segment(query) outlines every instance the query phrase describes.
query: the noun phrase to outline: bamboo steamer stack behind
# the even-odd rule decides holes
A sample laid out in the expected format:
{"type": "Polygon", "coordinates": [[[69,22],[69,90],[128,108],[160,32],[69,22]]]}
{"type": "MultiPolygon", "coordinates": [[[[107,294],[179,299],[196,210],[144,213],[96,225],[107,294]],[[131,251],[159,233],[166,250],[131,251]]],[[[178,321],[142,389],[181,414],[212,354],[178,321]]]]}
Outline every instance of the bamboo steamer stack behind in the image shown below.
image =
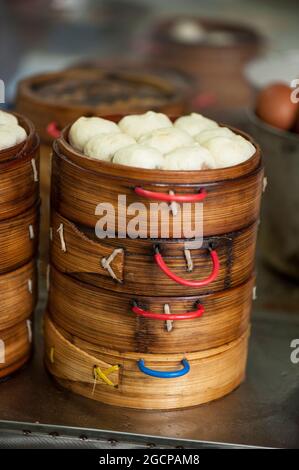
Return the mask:
{"type": "MultiPolygon", "coordinates": [[[[195,172],[151,170],[122,166],[85,157],[69,145],[69,125],[54,143],[52,169],[51,259],[49,298],[45,324],[46,365],[57,382],[76,393],[109,404],[142,409],[169,409],[193,406],[219,398],[235,389],[244,379],[250,323],[251,302],[254,283],[254,261],[256,237],[263,180],[263,170],[259,147],[250,159],[239,165],[217,170],[204,170],[195,172]],[[95,209],[99,203],[110,204],[117,216],[133,202],[139,203],[141,238],[119,237],[119,232],[110,238],[98,239],[95,233],[96,220],[95,209]],[[184,221],[177,217],[173,204],[178,208],[183,201],[189,202],[187,217],[191,224],[195,222],[195,202],[203,203],[203,245],[195,247],[184,235],[184,221]],[[172,213],[168,219],[157,219],[155,227],[157,235],[153,240],[148,219],[150,204],[158,200],[172,203],[172,213]],[[126,195],[122,209],[118,205],[118,195],[126,195]],[[168,230],[168,237],[160,238],[168,230]],[[182,237],[175,238],[179,230],[182,237]]],[[[127,224],[133,218],[127,214],[127,224]]]]}
{"type": "Polygon", "coordinates": [[[147,56],[148,60],[155,64],[177,67],[190,74],[195,80],[201,92],[198,102],[199,105],[206,104],[218,109],[229,109],[236,107],[248,106],[252,100],[252,90],[244,75],[244,66],[261,52],[264,47],[264,38],[253,29],[247,25],[217,20],[210,18],[193,17],[182,15],[163,19],[155,25],[144,40],[146,46],[142,53],[147,56]]]}
{"type": "Polygon", "coordinates": [[[0,151],[0,244],[1,248],[0,261],[0,379],[6,378],[23,366],[29,358],[31,353],[32,333],[32,318],[37,298],[37,284],[36,261],[39,233],[39,139],[31,122],[21,116],[16,114],[19,124],[26,130],[27,140],[13,147],[0,151]]]}
{"type": "Polygon", "coordinates": [[[32,120],[41,138],[41,197],[43,205],[41,224],[41,251],[42,271],[45,272],[45,266],[48,256],[48,247],[47,243],[49,226],[49,203],[52,143],[54,139],[60,135],[60,131],[69,123],[84,115],[86,116],[141,112],[150,109],[158,110],[172,114],[180,114],[188,109],[190,97],[189,80],[178,79],[176,75],[166,74],[153,69],[146,71],[142,71],[136,67],[124,67],[119,69],[96,62],[57,72],[38,75],[24,79],[19,83],[17,97],[17,110],[32,120]]]}

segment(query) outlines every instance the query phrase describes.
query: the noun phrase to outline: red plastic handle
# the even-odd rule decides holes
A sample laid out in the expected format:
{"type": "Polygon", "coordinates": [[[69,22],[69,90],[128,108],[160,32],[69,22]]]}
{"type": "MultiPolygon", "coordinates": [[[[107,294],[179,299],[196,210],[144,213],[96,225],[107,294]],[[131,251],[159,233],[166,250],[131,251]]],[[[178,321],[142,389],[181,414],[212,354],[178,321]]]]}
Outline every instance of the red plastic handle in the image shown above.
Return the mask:
{"type": "Polygon", "coordinates": [[[57,123],[53,121],[54,122],[50,122],[47,126],[47,132],[52,138],[56,139],[60,137],[61,133],[61,132],[58,128],[58,127],[57,123]]]}
{"type": "Polygon", "coordinates": [[[194,107],[198,109],[202,109],[215,105],[217,102],[216,96],[212,93],[204,92],[206,93],[201,93],[196,96],[193,100],[192,103],[194,107]]]}
{"type": "Polygon", "coordinates": [[[133,313],[140,316],[153,319],[166,321],[167,320],[185,320],[198,318],[202,316],[204,312],[204,308],[203,306],[199,304],[197,309],[193,311],[180,314],[159,314],[144,310],[139,307],[135,304],[133,304],[131,309],[133,313]]]}
{"type": "Polygon", "coordinates": [[[147,198],[161,201],[170,202],[199,202],[204,200],[207,196],[207,192],[203,189],[198,192],[194,194],[172,194],[156,192],[146,190],[140,187],[135,187],[134,190],[137,195],[147,198]]]}
{"type": "Polygon", "coordinates": [[[200,287],[205,286],[214,281],[218,275],[220,266],[218,256],[216,250],[210,250],[210,253],[213,264],[213,269],[211,274],[205,279],[196,281],[183,279],[172,272],[168,267],[164,261],[162,256],[159,251],[159,247],[156,247],[155,250],[154,258],[157,264],[162,271],[170,278],[179,284],[189,287],[200,287]]]}

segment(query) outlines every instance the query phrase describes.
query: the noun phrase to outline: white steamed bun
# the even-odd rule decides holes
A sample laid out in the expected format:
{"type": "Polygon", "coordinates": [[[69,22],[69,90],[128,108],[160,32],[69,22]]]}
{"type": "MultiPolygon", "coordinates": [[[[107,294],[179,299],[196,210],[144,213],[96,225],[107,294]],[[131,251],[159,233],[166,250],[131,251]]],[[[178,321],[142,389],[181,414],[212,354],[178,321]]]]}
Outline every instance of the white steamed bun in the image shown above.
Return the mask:
{"type": "Polygon", "coordinates": [[[164,154],[168,153],[174,150],[179,147],[193,144],[193,140],[191,136],[185,132],[179,129],[172,127],[161,129],[156,129],[150,133],[144,135],[137,141],[141,144],[154,148],[158,150],[164,154]]]}
{"type": "Polygon", "coordinates": [[[0,150],[1,150],[12,147],[24,141],[27,137],[26,131],[21,126],[13,124],[0,124],[0,150]]]}
{"type": "Polygon", "coordinates": [[[189,115],[180,117],[174,122],[174,127],[182,130],[186,132],[193,137],[194,136],[207,129],[216,128],[220,127],[216,122],[201,115],[197,113],[192,113],[189,115]]]}
{"type": "Polygon", "coordinates": [[[121,149],[117,151],[113,158],[113,163],[130,166],[148,169],[158,169],[162,167],[164,159],[162,154],[158,150],[139,144],[135,144],[121,149]]]}
{"type": "Polygon", "coordinates": [[[211,169],[215,168],[215,163],[213,158],[209,151],[203,147],[196,145],[191,146],[181,147],[167,154],[164,158],[164,163],[162,169],[167,170],[196,170],[211,169]]]}
{"type": "Polygon", "coordinates": [[[86,156],[105,161],[111,161],[115,153],[120,149],[136,143],[136,141],[130,136],[120,132],[119,133],[105,134],[98,134],[93,137],[85,144],[84,149],[84,153],[86,156]]]}
{"type": "Polygon", "coordinates": [[[16,117],[13,115],[9,113],[5,112],[1,110],[0,111],[0,125],[5,124],[18,125],[18,121],[16,117]]]}
{"type": "Polygon", "coordinates": [[[120,120],[119,125],[120,130],[138,140],[142,135],[147,134],[157,129],[172,127],[172,123],[168,117],[164,114],[151,111],[145,113],[140,115],[132,115],[126,116],[120,120]]]}
{"type": "Polygon", "coordinates": [[[214,158],[216,163],[216,168],[223,168],[236,165],[242,163],[250,158],[255,152],[255,147],[248,141],[242,137],[237,135],[232,136],[234,137],[221,136],[212,138],[203,144],[210,152],[214,158]]]}
{"type": "Polygon", "coordinates": [[[98,117],[81,117],[75,121],[75,123],[70,127],[69,138],[70,142],[73,147],[80,151],[82,151],[86,143],[93,137],[98,134],[113,133],[119,132],[119,128],[114,122],[98,117]]]}
{"type": "Polygon", "coordinates": [[[194,140],[201,145],[202,145],[209,140],[215,137],[225,136],[229,137],[233,137],[235,134],[229,129],[225,127],[219,127],[215,128],[207,129],[201,132],[194,137],[194,140]]]}

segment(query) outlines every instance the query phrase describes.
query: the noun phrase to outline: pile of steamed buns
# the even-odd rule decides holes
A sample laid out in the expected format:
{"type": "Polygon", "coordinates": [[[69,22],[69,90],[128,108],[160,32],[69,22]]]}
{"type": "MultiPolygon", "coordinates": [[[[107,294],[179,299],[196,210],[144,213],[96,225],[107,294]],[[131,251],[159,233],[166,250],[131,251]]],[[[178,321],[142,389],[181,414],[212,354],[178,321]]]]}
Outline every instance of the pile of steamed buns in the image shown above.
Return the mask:
{"type": "Polygon", "coordinates": [[[149,111],[144,114],[138,115],[129,115],[121,119],[118,124],[109,120],[97,117],[81,117],[70,127],[69,140],[71,145],[87,157],[123,165],[148,169],[177,170],[198,170],[222,168],[239,164],[250,158],[255,152],[255,147],[247,140],[224,127],[219,127],[216,122],[196,113],[178,118],[173,124],[165,114],[149,111]]]}
{"type": "Polygon", "coordinates": [[[17,118],[13,115],[0,110],[0,151],[14,146],[26,140],[27,136],[25,129],[18,124],[17,118]]]}

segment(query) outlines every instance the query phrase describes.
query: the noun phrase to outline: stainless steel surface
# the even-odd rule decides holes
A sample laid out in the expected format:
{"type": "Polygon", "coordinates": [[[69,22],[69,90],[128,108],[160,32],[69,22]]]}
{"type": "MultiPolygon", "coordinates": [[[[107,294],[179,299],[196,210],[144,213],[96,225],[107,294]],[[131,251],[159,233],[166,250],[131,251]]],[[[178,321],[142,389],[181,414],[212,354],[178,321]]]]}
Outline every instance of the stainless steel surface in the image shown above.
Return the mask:
{"type": "MultiPolygon", "coordinates": [[[[36,348],[34,359],[21,372],[0,386],[0,413],[1,427],[5,429],[30,430],[31,424],[33,431],[43,434],[54,431],[62,435],[78,436],[83,433],[88,437],[101,439],[105,432],[125,433],[125,441],[134,442],[134,436],[128,436],[127,433],[155,436],[156,440],[160,437],[198,441],[197,445],[202,445],[203,441],[215,442],[216,446],[222,444],[274,447],[299,447],[299,364],[292,364],[290,357],[291,351],[290,344],[292,339],[299,338],[299,315],[270,311],[254,311],[248,368],[246,382],[229,396],[209,404],[181,411],[151,412],[123,409],[102,404],[74,395],[62,389],[58,389],[44,369],[41,328],[41,318],[46,296],[44,291],[38,308],[36,326],[36,348]],[[3,421],[12,421],[15,423],[3,423],[3,421]]],[[[148,439],[143,437],[143,443],[148,439]]]]}

